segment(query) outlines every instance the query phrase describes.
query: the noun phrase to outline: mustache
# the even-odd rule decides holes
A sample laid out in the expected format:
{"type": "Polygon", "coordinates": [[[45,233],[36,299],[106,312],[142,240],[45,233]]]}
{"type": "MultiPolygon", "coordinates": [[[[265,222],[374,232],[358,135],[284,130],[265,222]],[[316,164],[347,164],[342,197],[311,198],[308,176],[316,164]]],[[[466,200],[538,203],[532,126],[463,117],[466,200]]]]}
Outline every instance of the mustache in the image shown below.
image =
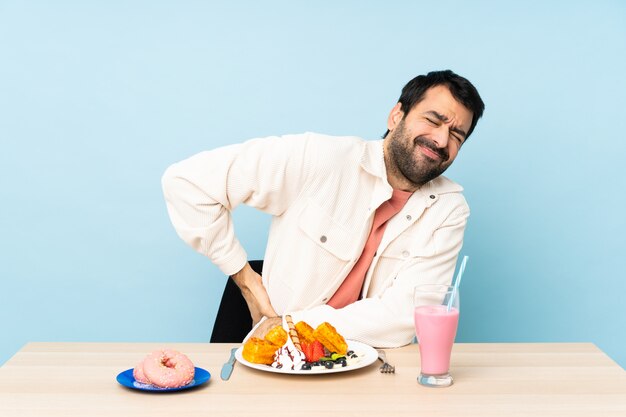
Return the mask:
{"type": "Polygon", "coordinates": [[[449,154],[446,148],[437,148],[433,143],[423,136],[417,136],[414,140],[414,145],[419,145],[428,148],[438,155],[443,161],[447,161],[449,158],[449,154]]]}

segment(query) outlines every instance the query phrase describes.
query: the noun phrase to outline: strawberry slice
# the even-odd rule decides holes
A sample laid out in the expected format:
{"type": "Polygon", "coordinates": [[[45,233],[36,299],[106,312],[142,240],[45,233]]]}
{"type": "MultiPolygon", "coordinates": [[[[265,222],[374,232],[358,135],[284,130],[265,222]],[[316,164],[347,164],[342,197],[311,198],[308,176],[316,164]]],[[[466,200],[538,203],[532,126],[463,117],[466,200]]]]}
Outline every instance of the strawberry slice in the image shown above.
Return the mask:
{"type": "Polygon", "coordinates": [[[311,349],[310,357],[311,357],[310,361],[313,362],[317,361],[326,354],[323,346],[321,342],[317,340],[316,339],[313,343],[309,344],[309,348],[311,349]]]}
{"type": "Polygon", "coordinates": [[[307,362],[314,362],[311,360],[313,344],[311,343],[308,344],[304,342],[301,342],[301,348],[307,362]]]}

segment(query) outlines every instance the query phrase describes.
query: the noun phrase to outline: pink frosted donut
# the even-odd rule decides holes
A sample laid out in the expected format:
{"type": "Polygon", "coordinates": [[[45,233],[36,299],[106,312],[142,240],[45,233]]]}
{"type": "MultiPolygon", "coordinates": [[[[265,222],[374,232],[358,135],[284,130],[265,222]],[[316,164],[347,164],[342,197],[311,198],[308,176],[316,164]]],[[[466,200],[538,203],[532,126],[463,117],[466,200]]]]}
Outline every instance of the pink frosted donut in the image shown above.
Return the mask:
{"type": "Polygon", "coordinates": [[[194,379],[195,369],[193,364],[186,355],[174,350],[167,349],[165,350],[159,350],[149,354],[143,362],[143,373],[149,382],[153,385],[164,388],[177,388],[188,384],[194,379]]]}
{"type": "Polygon", "coordinates": [[[150,384],[150,382],[146,376],[143,370],[143,360],[134,368],[133,372],[133,376],[136,381],[145,384],[150,384]]]}

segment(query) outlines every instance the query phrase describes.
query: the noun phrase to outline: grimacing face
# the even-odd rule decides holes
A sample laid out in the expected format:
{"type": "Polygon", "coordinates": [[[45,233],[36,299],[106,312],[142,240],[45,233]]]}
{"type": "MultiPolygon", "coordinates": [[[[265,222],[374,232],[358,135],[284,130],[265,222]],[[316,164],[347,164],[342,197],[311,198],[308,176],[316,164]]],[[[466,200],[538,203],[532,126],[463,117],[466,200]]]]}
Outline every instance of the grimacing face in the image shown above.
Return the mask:
{"type": "Polygon", "coordinates": [[[399,186],[403,189],[413,191],[422,185],[440,175],[452,164],[465,140],[472,121],[472,112],[454,98],[446,86],[435,86],[426,91],[422,101],[418,103],[406,114],[402,111],[400,102],[393,108],[389,116],[388,123],[389,134],[385,140],[385,159],[389,179],[392,186],[399,186]]]}

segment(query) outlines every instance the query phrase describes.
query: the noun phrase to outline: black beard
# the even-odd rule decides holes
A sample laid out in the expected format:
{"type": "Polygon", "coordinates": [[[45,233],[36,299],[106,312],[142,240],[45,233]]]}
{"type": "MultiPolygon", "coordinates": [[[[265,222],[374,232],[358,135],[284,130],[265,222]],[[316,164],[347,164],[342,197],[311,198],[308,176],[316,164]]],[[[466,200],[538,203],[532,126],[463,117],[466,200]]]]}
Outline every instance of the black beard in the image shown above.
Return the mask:
{"type": "Polygon", "coordinates": [[[419,187],[424,184],[441,175],[447,169],[450,164],[445,163],[449,160],[449,155],[446,149],[440,149],[433,146],[432,143],[422,136],[418,136],[412,140],[405,132],[403,124],[397,128],[391,135],[388,148],[390,161],[401,174],[410,182],[415,186],[419,187]],[[426,147],[438,154],[442,158],[439,163],[425,156],[423,160],[416,162],[414,158],[416,146],[421,146],[426,147]]]}

